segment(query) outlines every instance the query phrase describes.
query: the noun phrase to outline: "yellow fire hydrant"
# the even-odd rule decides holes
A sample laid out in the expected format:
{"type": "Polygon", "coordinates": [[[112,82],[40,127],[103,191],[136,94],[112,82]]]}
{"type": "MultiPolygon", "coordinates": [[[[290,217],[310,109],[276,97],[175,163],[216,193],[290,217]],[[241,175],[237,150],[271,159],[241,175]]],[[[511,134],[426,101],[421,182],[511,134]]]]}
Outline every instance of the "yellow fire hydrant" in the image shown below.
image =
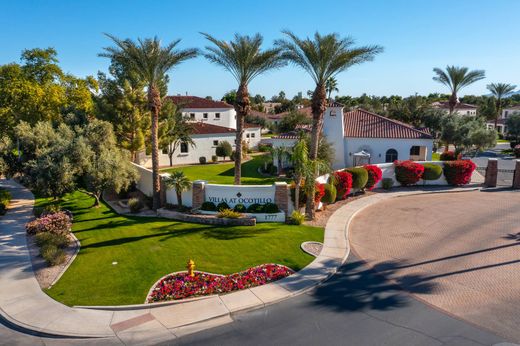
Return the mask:
{"type": "Polygon", "coordinates": [[[191,259],[187,262],[187,266],[188,274],[190,277],[194,277],[195,262],[191,259]]]}

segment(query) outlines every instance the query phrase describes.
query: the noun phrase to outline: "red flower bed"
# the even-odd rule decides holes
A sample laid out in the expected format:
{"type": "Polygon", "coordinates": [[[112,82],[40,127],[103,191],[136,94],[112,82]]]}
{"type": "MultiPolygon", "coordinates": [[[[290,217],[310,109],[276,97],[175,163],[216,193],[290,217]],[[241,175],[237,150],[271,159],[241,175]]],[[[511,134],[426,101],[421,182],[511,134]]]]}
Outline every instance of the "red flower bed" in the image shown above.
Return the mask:
{"type": "Polygon", "coordinates": [[[471,181],[471,177],[474,170],[475,170],[476,166],[472,161],[468,160],[459,160],[455,161],[450,161],[444,162],[444,166],[443,170],[447,181],[450,185],[458,186],[467,184],[471,181]]]}
{"type": "Polygon", "coordinates": [[[371,190],[375,187],[375,186],[382,178],[382,171],[378,166],[374,165],[364,165],[363,167],[367,170],[368,174],[368,181],[365,187],[366,189],[371,190]]]}
{"type": "Polygon", "coordinates": [[[407,161],[394,161],[396,180],[404,186],[414,185],[420,180],[424,171],[424,166],[415,162],[409,160],[407,161]]]}
{"type": "Polygon", "coordinates": [[[325,194],[325,189],[324,185],[325,184],[317,183],[315,185],[315,197],[314,199],[316,204],[318,204],[321,200],[325,194]]]}
{"type": "Polygon", "coordinates": [[[32,235],[44,232],[48,232],[56,234],[67,234],[70,232],[72,224],[71,219],[71,215],[64,211],[60,211],[60,212],[44,214],[44,215],[26,224],[26,230],[28,234],[32,235]]]}
{"type": "Polygon", "coordinates": [[[440,160],[443,161],[451,161],[456,160],[456,156],[454,152],[454,151],[449,150],[451,151],[445,151],[440,154],[440,160]]]}
{"type": "Polygon", "coordinates": [[[352,175],[349,173],[345,171],[339,171],[334,173],[335,183],[335,184],[337,191],[337,198],[340,199],[345,199],[349,194],[352,187],[352,175]]]}
{"type": "Polygon", "coordinates": [[[225,293],[258,286],[284,278],[295,272],[286,266],[275,264],[264,264],[241,272],[228,275],[221,275],[199,272],[195,272],[194,277],[190,277],[187,272],[178,273],[169,275],[159,281],[152,290],[147,299],[147,303],[181,299],[191,297],[225,293]]]}

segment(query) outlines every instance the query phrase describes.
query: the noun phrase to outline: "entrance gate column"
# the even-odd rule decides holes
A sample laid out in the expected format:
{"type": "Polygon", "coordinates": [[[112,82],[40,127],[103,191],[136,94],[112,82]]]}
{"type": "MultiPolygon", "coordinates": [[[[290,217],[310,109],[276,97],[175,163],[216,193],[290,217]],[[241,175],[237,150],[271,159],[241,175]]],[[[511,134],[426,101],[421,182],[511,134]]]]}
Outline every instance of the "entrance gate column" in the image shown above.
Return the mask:
{"type": "Polygon", "coordinates": [[[515,189],[520,189],[520,160],[516,160],[515,170],[513,179],[513,183],[512,188],[515,189]]]}
{"type": "Polygon", "coordinates": [[[485,178],[485,182],[484,183],[485,187],[495,187],[497,186],[498,164],[498,160],[495,158],[491,158],[489,159],[488,160],[488,164],[486,170],[485,178]]]}

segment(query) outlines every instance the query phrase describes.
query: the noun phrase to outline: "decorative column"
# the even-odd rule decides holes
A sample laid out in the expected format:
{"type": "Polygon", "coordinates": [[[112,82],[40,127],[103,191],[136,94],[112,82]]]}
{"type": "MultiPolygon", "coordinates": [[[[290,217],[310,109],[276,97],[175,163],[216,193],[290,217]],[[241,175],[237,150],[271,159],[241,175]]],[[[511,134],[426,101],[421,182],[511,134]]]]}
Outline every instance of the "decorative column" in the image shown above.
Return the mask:
{"type": "Polygon", "coordinates": [[[485,187],[495,187],[497,186],[498,164],[498,160],[495,158],[491,158],[489,159],[488,160],[488,164],[486,170],[485,178],[485,182],[484,183],[485,187]]]}
{"type": "Polygon", "coordinates": [[[199,209],[205,201],[205,185],[206,181],[202,180],[197,180],[193,182],[192,187],[192,208],[195,209],[199,209]]]}
{"type": "Polygon", "coordinates": [[[286,217],[288,216],[290,199],[289,201],[289,188],[286,182],[276,182],[274,183],[275,189],[275,203],[279,208],[281,210],[285,213],[286,217]]]}
{"type": "Polygon", "coordinates": [[[515,171],[514,175],[512,188],[515,189],[520,189],[520,160],[516,160],[515,171]]]}

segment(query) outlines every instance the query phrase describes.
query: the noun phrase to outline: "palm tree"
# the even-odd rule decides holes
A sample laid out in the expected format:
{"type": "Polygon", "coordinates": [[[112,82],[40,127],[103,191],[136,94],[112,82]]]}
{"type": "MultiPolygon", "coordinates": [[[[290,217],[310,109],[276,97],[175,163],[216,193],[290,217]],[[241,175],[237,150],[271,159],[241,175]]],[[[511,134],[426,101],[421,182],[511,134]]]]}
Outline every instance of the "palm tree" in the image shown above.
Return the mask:
{"type": "Polygon", "coordinates": [[[177,204],[179,208],[182,208],[182,192],[189,190],[191,188],[191,184],[190,180],[186,177],[182,171],[174,171],[167,177],[163,180],[166,187],[171,189],[175,189],[177,200],[177,204]]]}
{"type": "Polygon", "coordinates": [[[330,101],[332,91],[333,92],[339,92],[339,90],[337,86],[337,80],[333,77],[329,77],[331,78],[327,79],[326,84],[327,99],[329,99],[330,101]]]}
{"type": "MultiPolygon", "coordinates": [[[[287,39],[276,40],[275,44],[283,50],[283,58],[302,68],[311,76],[315,83],[315,88],[312,95],[312,109],[313,119],[309,157],[311,161],[317,159],[319,140],[323,123],[323,116],[327,106],[326,84],[327,80],[354,65],[373,60],[374,56],[384,50],[379,46],[353,47],[354,41],[350,37],[342,38],[337,34],[328,34],[323,36],[316,32],[313,38],[300,39],[290,31],[283,31],[287,39]]],[[[312,220],[315,214],[314,197],[314,186],[313,184],[307,195],[306,215],[312,220]]]]}
{"type": "Polygon", "coordinates": [[[144,39],[138,39],[137,42],[130,39],[122,40],[111,35],[106,34],[114,43],[115,47],[107,47],[103,49],[106,51],[98,55],[109,58],[132,71],[147,84],[148,107],[151,113],[151,138],[153,202],[153,210],[160,208],[160,191],[159,168],[158,135],[159,115],[162,105],[161,90],[161,86],[165,86],[167,79],[166,73],[174,67],[187,60],[196,57],[198,53],[197,49],[177,49],[180,40],[176,40],[165,46],[162,46],[160,41],[157,37],[144,39]]]}
{"type": "Polygon", "coordinates": [[[236,95],[234,106],[237,115],[236,138],[236,148],[234,178],[234,183],[239,185],[241,180],[242,146],[241,147],[244,125],[244,119],[250,111],[250,103],[248,87],[249,83],[257,76],[271,70],[279,68],[285,64],[281,58],[280,49],[276,48],[262,50],[261,46],[264,38],[259,34],[252,36],[243,36],[235,33],[234,39],[228,42],[223,40],[219,40],[206,33],[202,33],[208,41],[212,43],[212,46],[207,46],[204,56],[211,62],[219,65],[232,74],[239,84],[236,95]]]}
{"type": "Polygon", "coordinates": [[[494,128],[496,129],[497,127],[498,120],[500,116],[502,108],[502,98],[508,94],[514,91],[517,85],[513,85],[506,83],[492,83],[487,85],[487,89],[496,97],[496,106],[497,112],[495,118],[494,128]]]}
{"type": "Polygon", "coordinates": [[[434,68],[433,70],[436,75],[432,79],[447,86],[450,88],[451,94],[449,101],[449,114],[451,115],[458,102],[458,92],[463,88],[485,78],[485,70],[475,70],[469,71],[468,67],[447,66],[445,71],[439,68],[434,68]]]}
{"type": "Polygon", "coordinates": [[[285,158],[290,154],[289,149],[284,146],[280,146],[282,147],[272,147],[270,150],[270,154],[274,162],[274,158],[276,157],[277,161],[277,175],[281,175],[283,168],[283,163],[285,158]]]}

